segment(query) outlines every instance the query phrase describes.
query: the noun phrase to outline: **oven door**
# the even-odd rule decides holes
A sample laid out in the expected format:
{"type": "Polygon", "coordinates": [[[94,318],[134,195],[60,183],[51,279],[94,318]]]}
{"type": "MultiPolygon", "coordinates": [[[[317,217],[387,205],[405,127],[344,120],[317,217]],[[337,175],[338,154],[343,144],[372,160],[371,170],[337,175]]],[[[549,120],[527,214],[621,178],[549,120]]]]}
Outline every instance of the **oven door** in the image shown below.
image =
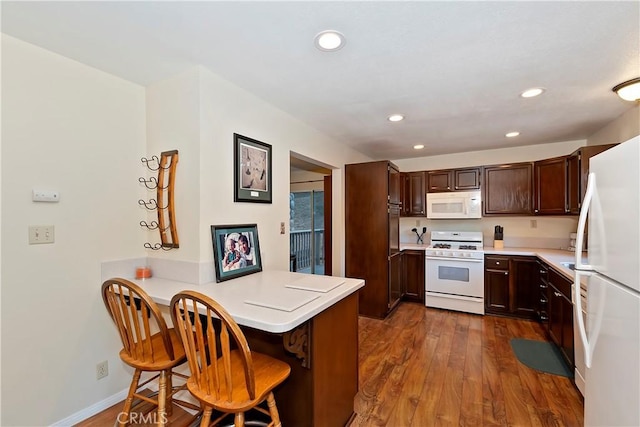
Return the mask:
{"type": "Polygon", "coordinates": [[[480,259],[448,259],[426,256],[426,281],[425,286],[427,292],[434,292],[446,294],[484,298],[484,260],[480,259]]]}

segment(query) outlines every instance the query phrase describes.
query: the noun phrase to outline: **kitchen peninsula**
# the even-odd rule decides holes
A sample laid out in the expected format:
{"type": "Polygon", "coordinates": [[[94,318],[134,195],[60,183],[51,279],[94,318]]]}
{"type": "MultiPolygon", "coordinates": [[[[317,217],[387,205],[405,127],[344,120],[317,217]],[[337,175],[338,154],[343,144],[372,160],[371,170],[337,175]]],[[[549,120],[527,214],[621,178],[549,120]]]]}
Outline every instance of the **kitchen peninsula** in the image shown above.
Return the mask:
{"type": "Polygon", "coordinates": [[[252,350],[270,355],[288,363],[292,370],[289,378],[274,391],[283,425],[304,426],[346,425],[353,414],[353,400],[358,391],[358,290],[364,286],[364,280],[325,276],[319,276],[283,271],[264,271],[220,283],[192,284],[159,278],[135,280],[158,305],[168,306],[173,295],[185,289],[198,291],[214,299],[222,305],[242,328],[252,350]]]}

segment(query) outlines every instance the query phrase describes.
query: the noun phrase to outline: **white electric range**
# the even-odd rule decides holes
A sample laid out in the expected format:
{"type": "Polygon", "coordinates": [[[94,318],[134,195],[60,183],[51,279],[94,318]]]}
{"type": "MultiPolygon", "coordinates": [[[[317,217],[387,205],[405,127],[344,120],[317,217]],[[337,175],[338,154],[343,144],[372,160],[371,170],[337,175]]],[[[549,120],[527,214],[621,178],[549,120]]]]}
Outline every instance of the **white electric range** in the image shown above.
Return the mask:
{"type": "Polygon", "coordinates": [[[425,302],[426,306],[480,314],[484,314],[484,264],[483,237],[481,232],[464,232],[432,231],[430,245],[425,251],[425,302]]]}

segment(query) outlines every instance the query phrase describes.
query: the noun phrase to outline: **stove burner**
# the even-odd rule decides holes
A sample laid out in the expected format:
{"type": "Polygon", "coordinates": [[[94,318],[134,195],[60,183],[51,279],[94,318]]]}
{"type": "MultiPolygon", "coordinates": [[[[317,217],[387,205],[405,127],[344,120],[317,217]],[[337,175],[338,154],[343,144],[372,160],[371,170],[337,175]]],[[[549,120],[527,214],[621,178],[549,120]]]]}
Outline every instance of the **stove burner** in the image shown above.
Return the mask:
{"type": "Polygon", "coordinates": [[[474,245],[460,245],[459,248],[461,250],[475,250],[478,248],[474,245]]]}
{"type": "Polygon", "coordinates": [[[451,247],[451,245],[449,244],[441,243],[437,243],[432,247],[442,249],[450,249],[451,247]]]}

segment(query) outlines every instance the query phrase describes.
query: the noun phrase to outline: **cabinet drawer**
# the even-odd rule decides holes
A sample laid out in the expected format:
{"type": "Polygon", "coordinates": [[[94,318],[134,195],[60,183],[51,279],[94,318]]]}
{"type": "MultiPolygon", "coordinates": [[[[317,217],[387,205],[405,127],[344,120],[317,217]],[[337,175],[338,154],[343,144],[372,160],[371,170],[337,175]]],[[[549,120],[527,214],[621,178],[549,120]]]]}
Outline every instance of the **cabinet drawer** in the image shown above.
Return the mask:
{"type": "Polygon", "coordinates": [[[509,257],[491,256],[485,256],[485,269],[500,270],[509,270],[509,257]]]}
{"type": "Polygon", "coordinates": [[[549,269],[549,281],[551,285],[552,285],[560,292],[570,301],[572,300],[571,290],[572,282],[559,273],[552,269],[549,269]]]}

